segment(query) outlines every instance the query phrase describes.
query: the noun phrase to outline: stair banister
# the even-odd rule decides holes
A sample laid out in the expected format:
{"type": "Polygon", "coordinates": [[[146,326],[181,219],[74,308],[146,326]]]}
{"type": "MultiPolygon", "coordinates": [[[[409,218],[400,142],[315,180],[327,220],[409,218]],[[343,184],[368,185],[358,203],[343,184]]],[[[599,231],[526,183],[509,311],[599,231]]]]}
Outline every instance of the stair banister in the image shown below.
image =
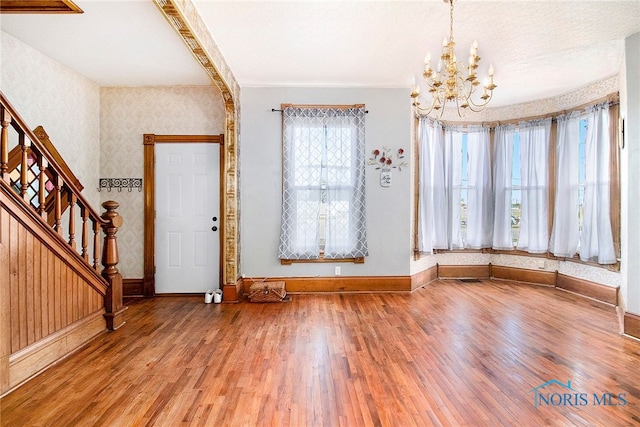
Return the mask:
{"type": "Polygon", "coordinates": [[[18,133],[18,143],[22,151],[18,192],[25,208],[33,212],[46,224],[44,192],[44,170],[53,172],[54,216],[53,229],[60,238],[74,253],[88,264],[105,280],[108,285],[105,300],[107,327],[112,330],[124,324],[123,313],[126,309],[122,303],[122,278],[116,267],[118,260],[116,233],[122,222],[122,218],[116,211],[118,203],[111,201],[102,204],[106,211],[102,216],[93,208],[81,193],[82,187],[71,173],[62,159],[58,160],[46,147],[23,120],[0,91],[0,110],[1,126],[0,149],[0,178],[10,188],[11,183],[9,165],[9,125],[18,133]],[[36,156],[35,160],[40,166],[39,183],[38,190],[42,192],[38,196],[39,205],[36,209],[30,202],[27,194],[28,182],[27,174],[29,149],[36,156]],[[61,221],[62,213],[62,187],[69,189],[68,200],[71,212],[67,239],[62,236],[64,232],[61,221]],[[81,254],[76,251],[75,208],[80,205],[82,220],[82,243],[81,254]],[[93,222],[93,260],[89,259],[87,248],[88,240],[88,221],[93,222]],[[102,271],[100,271],[100,252],[99,233],[102,228],[105,234],[102,250],[102,271]]]}

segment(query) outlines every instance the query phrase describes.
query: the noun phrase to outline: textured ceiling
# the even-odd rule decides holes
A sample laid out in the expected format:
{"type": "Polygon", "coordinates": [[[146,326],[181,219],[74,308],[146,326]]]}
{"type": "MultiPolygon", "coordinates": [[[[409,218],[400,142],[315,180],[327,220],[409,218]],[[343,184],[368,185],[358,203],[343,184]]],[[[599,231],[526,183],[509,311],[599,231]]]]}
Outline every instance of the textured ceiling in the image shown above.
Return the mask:
{"type": "MultiPolygon", "coordinates": [[[[439,54],[443,37],[448,35],[449,5],[440,0],[340,1],[248,1],[192,0],[220,48],[241,86],[328,86],[409,87],[413,76],[421,74],[425,53],[430,50],[435,58],[439,54]]],[[[491,62],[494,66],[497,86],[492,106],[508,105],[565,93],[618,73],[623,56],[625,37],[640,31],[640,1],[573,1],[569,0],[505,1],[455,0],[454,33],[459,58],[466,60],[471,41],[478,40],[482,77],[491,62]]],[[[27,16],[1,15],[0,24],[3,30],[77,71],[102,86],[199,85],[208,83],[206,76],[151,1],[78,1],[85,14],[73,16],[31,15],[27,16]]]]}

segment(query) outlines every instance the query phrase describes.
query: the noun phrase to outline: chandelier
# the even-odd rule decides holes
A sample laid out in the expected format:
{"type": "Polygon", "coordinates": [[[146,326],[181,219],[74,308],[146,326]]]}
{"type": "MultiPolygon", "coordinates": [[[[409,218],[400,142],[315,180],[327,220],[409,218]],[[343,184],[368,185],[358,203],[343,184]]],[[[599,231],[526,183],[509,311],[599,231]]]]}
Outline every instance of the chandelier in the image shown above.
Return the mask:
{"type": "Polygon", "coordinates": [[[475,112],[482,111],[492,98],[493,90],[497,87],[493,81],[494,70],[491,64],[488,70],[488,79],[483,86],[482,94],[476,102],[472,97],[480,84],[476,72],[480,60],[477,41],[473,42],[469,52],[469,59],[467,67],[462,61],[457,60],[454,49],[455,45],[453,34],[453,0],[442,0],[450,4],[450,31],[448,40],[444,38],[442,44],[442,54],[434,71],[431,67],[431,52],[427,53],[425,60],[425,68],[423,73],[432,101],[425,107],[420,101],[420,86],[416,83],[415,78],[411,89],[412,104],[418,114],[428,115],[433,112],[441,117],[447,103],[455,103],[458,115],[462,117],[461,111],[469,110],[475,112]]]}

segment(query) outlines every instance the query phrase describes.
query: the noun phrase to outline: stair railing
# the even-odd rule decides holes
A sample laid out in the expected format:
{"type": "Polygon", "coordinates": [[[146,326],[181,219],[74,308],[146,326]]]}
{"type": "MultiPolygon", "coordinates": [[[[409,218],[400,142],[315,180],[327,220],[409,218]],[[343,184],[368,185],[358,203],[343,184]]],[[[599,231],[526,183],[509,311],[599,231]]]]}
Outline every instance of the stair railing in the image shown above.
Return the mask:
{"type": "Polygon", "coordinates": [[[107,325],[110,330],[116,329],[124,323],[122,315],[125,309],[122,299],[122,278],[117,268],[118,256],[116,234],[122,223],[122,218],[116,211],[118,203],[110,201],[101,204],[107,211],[101,215],[94,209],[81,193],[82,187],[64,162],[60,162],[58,153],[52,154],[23,120],[0,91],[0,116],[1,128],[0,151],[0,180],[12,191],[18,194],[23,204],[35,217],[40,217],[42,226],[52,228],[63,243],[69,247],[90,266],[107,284],[105,303],[107,325]],[[18,146],[21,154],[19,163],[14,167],[10,167],[8,154],[18,146]],[[100,232],[101,228],[105,234],[101,251],[100,232]]]}

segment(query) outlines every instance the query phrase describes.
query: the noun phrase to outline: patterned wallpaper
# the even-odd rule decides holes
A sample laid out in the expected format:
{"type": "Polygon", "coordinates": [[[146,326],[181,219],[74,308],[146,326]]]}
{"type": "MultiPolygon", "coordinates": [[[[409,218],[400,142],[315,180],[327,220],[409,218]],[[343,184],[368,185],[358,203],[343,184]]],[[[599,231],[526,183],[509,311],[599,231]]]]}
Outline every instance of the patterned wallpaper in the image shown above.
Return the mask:
{"type": "MultiPolygon", "coordinates": [[[[538,116],[557,112],[576,107],[606,96],[619,90],[620,84],[620,76],[612,76],[612,77],[599,81],[572,92],[550,98],[519,104],[504,107],[488,108],[482,112],[474,116],[474,120],[481,122],[490,122],[538,116]]],[[[450,110],[442,120],[449,121],[468,121],[468,119],[462,119],[458,118],[454,110],[450,110]]]]}
{"type": "MultiPolygon", "coordinates": [[[[100,88],[100,128],[101,150],[100,176],[104,178],[143,178],[143,134],[224,134],[225,114],[223,101],[218,89],[212,86],[201,87],[192,87],[100,88]]],[[[124,224],[118,233],[120,262],[118,267],[124,278],[143,278],[144,208],[143,192],[133,191],[104,190],[100,193],[101,201],[114,200],[120,203],[119,211],[124,220],[124,224]]]]}
{"type": "Polygon", "coordinates": [[[100,208],[97,187],[99,175],[98,165],[100,160],[100,129],[99,125],[100,93],[99,87],[90,81],[4,32],[0,32],[1,43],[0,47],[1,69],[0,88],[8,100],[31,129],[42,125],[61,155],[85,187],[83,195],[96,209],[100,208]]]}

